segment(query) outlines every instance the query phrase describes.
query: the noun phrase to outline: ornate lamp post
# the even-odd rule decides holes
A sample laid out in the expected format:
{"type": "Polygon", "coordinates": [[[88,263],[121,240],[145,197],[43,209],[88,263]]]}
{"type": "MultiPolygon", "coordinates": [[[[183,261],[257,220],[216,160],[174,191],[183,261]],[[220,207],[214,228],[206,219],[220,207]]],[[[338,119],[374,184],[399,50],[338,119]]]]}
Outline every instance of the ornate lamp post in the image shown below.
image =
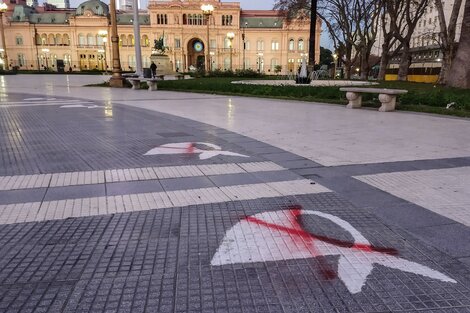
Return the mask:
{"type": "Polygon", "coordinates": [[[100,30],[98,33],[98,35],[102,38],[103,44],[103,49],[102,49],[104,53],[104,66],[105,72],[107,75],[107,63],[106,46],[108,33],[107,30],[100,30]]]}
{"type": "Polygon", "coordinates": [[[246,70],[246,56],[245,58],[246,50],[246,38],[245,31],[248,24],[248,22],[245,22],[243,29],[242,37],[243,45],[243,70],[246,70]]]}
{"type": "Polygon", "coordinates": [[[233,40],[235,36],[236,35],[232,32],[228,32],[230,33],[227,33],[227,37],[229,41],[230,55],[230,70],[233,70],[233,62],[232,58],[233,44],[233,40]]]}
{"type": "Polygon", "coordinates": [[[7,4],[6,4],[2,2],[0,5],[0,30],[2,37],[3,58],[4,62],[4,68],[5,70],[9,70],[9,67],[7,53],[5,35],[3,21],[3,13],[8,9],[7,4]]]}
{"type": "Polygon", "coordinates": [[[209,54],[210,49],[209,28],[210,21],[210,17],[213,13],[214,9],[213,5],[209,4],[203,4],[202,6],[201,4],[201,9],[205,18],[206,23],[207,27],[206,37],[205,58],[205,66],[206,70],[210,70],[210,52],[209,54]]]}
{"type": "Polygon", "coordinates": [[[115,0],[110,0],[110,4],[109,9],[110,7],[111,27],[111,34],[112,56],[113,67],[112,72],[112,76],[110,79],[109,83],[111,87],[124,87],[124,79],[121,72],[122,72],[120,60],[119,47],[119,38],[117,30],[116,8],[115,4],[115,0]]]}

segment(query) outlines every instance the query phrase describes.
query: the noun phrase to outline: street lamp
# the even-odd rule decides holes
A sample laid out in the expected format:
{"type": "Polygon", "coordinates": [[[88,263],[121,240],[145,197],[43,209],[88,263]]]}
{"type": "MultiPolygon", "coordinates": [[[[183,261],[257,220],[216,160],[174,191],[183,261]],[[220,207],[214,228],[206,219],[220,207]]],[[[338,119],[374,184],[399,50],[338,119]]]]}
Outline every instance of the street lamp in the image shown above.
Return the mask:
{"type": "Polygon", "coordinates": [[[338,56],[336,53],[332,55],[332,56],[334,60],[333,75],[333,79],[337,78],[336,77],[336,72],[337,62],[338,56]]]}
{"type": "Polygon", "coordinates": [[[48,70],[48,54],[50,50],[46,48],[42,49],[42,51],[45,55],[45,60],[46,64],[45,66],[45,70],[48,70]]]}
{"type": "Polygon", "coordinates": [[[8,60],[7,53],[5,35],[3,21],[3,14],[7,9],[8,8],[7,4],[6,4],[2,2],[0,5],[0,30],[2,37],[3,58],[4,62],[4,68],[5,70],[9,70],[8,60]]]}
{"type": "Polygon", "coordinates": [[[245,31],[248,24],[248,22],[245,22],[244,25],[242,34],[243,48],[243,70],[246,70],[246,38],[245,31]]]}
{"type": "Polygon", "coordinates": [[[112,76],[109,82],[111,87],[124,87],[124,78],[122,77],[122,73],[120,60],[119,49],[119,39],[118,35],[117,26],[116,9],[115,0],[110,0],[109,11],[110,11],[111,27],[111,34],[112,56],[112,64],[113,62],[112,76]]]}
{"type": "Polygon", "coordinates": [[[228,41],[229,39],[230,56],[230,70],[232,70],[233,63],[232,62],[232,54],[233,44],[233,40],[235,36],[236,35],[232,32],[228,32],[227,35],[228,41]]]}
{"type": "Polygon", "coordinates": [[[210,61],[209,52],[210,46],[209,31],[210,17],[213,13],[214,9],[213,5],[209,4],[203,4],[202,6],[201,4],[201,9],[205,18],[206,23],[207,27],[206,35],[206,39],[205,60],[205,66],[206,70],[210,70],[210,61]]]}
{"type": "Polygon", "coordinates": [[[98,33],[98,37],[99,35],[102,39],[103,43],[103,49],[102,49],[104,53],[104,63],[105,73],[108,74],[107,69],[107,65],[106,48],[107,38],[108,34],[107,30],[100,30],[98,33]]]}

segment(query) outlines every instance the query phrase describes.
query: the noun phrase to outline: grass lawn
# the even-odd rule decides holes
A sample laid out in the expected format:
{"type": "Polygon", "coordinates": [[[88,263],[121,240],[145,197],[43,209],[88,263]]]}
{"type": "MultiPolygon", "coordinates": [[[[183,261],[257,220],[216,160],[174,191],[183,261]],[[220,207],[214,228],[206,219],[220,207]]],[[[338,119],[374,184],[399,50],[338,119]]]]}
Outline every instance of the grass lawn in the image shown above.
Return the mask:
{"type": "MultiPolygon", "coordinates": [[[[248,96],[318,102],[342,104],[347,104],[344,92],[339,91],[339,87],[285,86],[248,85],[230,83],[244,78],[235,77],[216,77],[212,78],[200,78],[188,80],[176,80],[158,81],[158,90],[183,91],[227,95],[248,96]]],[[[399,95],[397,109],[410,111],[443,114],[464,117],[470,117],[470,90],[451,88],[432,84],[405,82],[382,82],[378,85],[367,86],[371,88],[387,88],[408,90],[407,94],[399,95]],[[446,109],[447,104],[455,102],[451,109],[446,109]]],[[[363,94],[363,105],[378,108],[380,104],[377,94],[363,94]]],[[[142,83],[142,87],[146,89],[146,83],[142,83]]]]}
{"type": "MultiPolygon", "coordinates": [[[[230,78],[219,77],[215,78],[200,78],[192,80],[166,81],[162,81],[158,83],[159,90],[185,91],[217,94],[264,97],[301,100],[303,101],[345,104],[347,103],[344,92],[339,91],[339,87],[282,86],[251,85],[231,84],[232,81],[240,80],[240,78],[230,78]]],[[[464,117],[470,117],[470,90],[450,88],[431,84],[406,82],[383,82],[378,85],[368,86],[371,88],[386,88],[403,89],[408,90],[408,93],[399,97],[398,110],[403,110],[434,113],[452,115],[464,117]],[[456,104],[450,109],[446,109],[447,104],[453,102],[456,104]]],[[[370,94],[363,94],[363,106],[379,107],[378,95],[370,94]]]]}

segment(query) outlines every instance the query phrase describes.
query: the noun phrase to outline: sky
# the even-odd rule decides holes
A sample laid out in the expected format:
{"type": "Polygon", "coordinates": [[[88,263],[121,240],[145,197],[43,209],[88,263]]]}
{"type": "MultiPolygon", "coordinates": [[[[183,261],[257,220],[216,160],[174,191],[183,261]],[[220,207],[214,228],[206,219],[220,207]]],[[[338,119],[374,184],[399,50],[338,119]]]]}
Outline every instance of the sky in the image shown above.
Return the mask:
{"type": "MultiPolygon", "coordinates": [[[[275,0],[238,0],[240,2],[241,9],[264,9],[268,10],[273,8],[275,0]]],[[[321,35],[320,45],[329,49],[332,50],[332,44],[330,39],[326,30],[324,30],[321,35]]],[[[87,0],[70,0],[71,7],[77,7],[78,5],[87,0]]],[[[226,1],[221,2],[233,2],[238,1],[236,0],[230,0],[226,1]]],[[[148,2],[148,0],[140,0],[144,3],[148,2]]],[[[105,3],[109,3],[109,0],[104,0],[105,3]]]]}

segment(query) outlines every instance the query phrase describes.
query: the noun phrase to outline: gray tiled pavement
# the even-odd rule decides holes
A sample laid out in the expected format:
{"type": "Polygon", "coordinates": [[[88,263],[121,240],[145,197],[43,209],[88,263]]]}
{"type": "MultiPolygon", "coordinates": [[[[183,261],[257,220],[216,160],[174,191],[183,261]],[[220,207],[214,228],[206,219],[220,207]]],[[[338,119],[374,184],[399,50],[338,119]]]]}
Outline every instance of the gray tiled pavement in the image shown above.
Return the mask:
{"type": "MultiPolygon", "coordinates": [[[[94,214],[40,222],[0,224],[0,311],[11,312],[417,312],[470,312],[470,270],[467,266],[470,248],[464,241],[469,231],[467,227],[358,181],[353,176],[414,169],[459,167],[469,162],[467,158],[338,167],[326,167],[297,155],[232,132],[167,114],[108,103],[109,109],[61,109],[56,105],[0,108],[0,176],[40,174],[113,169],[273,161],[288,170],[247,172],[174,178],[101,183],[62,187],[50,187],[0,191],[0,204],[42,202],[52,200],[190,190],[202,188],[246,185],[248,190],[261,183],[293,181],[306,177],[336,192],[289,193],[285,196],[260,196],[251,200],[218,202],[109,214],[94,214]],[[446,282],[376,264],[359,292],[352,293],[338,276],[338,256],[319,256],[305,242],[317,237],[317,250],[325,242],[351,248],[354,238],[345,228],[327,219],[304,215],[297,217],[292,229],[261,222],[252,233],[244,233],[233,253],[244,255],[243,245],[263,251],[264,245],[277,238],[291,242],[282,259],[212,266],[211,260],[229,231],[254,214],[299,208],[333,215],[349,223],[369,241],[372,249],[387,248],[396,251],[397,257],[424,265],[457,281],[446,282]],[[245,154],[250,158],[219,156],[203,161],[194,154],[142,156],[149,149],[171,142],[210,142],[230,151],[245,154]],[[314,257],[292,258],[290,253],[304,246],[314,257]],[[273,227],[269,235],[262,231],[268,226],[273,227]]],[[[371,261],[372,255],[366,248],[360,258],[347,260],[358,265],[371,261]]],[[[9,93],[9,101],[21,101],[26,95],[9,93]]],[[[0,215],[21,213],[4,210],[0,215]]]]}

